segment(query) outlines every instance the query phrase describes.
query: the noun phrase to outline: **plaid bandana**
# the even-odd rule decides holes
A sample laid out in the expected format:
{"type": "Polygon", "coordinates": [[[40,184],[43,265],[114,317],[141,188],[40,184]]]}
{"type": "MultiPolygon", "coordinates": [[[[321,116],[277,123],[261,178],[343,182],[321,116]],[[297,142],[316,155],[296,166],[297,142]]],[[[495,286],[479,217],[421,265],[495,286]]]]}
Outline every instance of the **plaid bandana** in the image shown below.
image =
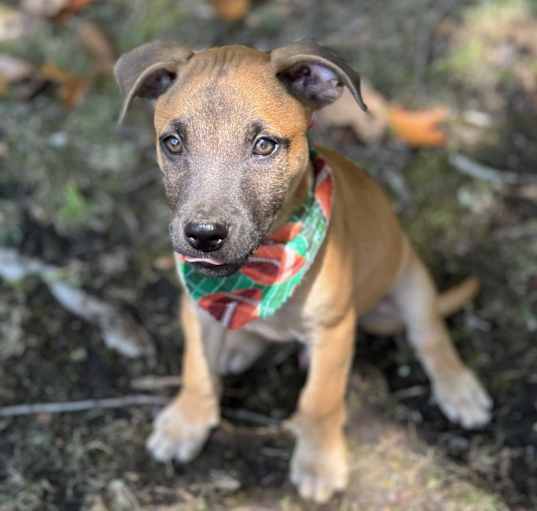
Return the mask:
{"type": "Polygon", "coordinates": [[[288,222],[266,239],[248,259],[238,272],[225,277],[207,277],[196,271],[195,267],[176,254],[178,273],[183,284],[195,301],[226,327],[233,330],[243,327],[246,323],[259,318],[265,318],[274,314],[287,302],[313,262],[325,238],[331,214],[332,206],[333,179],[329,168],[324,159],[312,152],[312,162],[314,170],[314,185],[305,201],[290,217],[288,222]]]}

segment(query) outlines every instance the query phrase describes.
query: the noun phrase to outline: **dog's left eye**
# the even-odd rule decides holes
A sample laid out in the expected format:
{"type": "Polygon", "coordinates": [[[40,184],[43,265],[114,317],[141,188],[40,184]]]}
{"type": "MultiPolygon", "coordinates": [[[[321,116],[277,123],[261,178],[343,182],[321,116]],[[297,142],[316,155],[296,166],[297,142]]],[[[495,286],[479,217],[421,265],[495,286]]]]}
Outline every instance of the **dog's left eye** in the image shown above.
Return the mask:
{"type": "Polygon", "coordinates": [[[162,140],[162,144],[164,145],[168,152],[173,154],[177,154],[181,153],[183,148],[183,144],[181,140],[178,136],[174,135],[170,135],[162,140]]]}
{"type": "Polygon", "coordinates": [[[253,150],[253,154],[259,156],[268,156],[275,152],[278,146],[277,142],[267,137],[262,137],[257,139],[254,145],[253,150]]]}

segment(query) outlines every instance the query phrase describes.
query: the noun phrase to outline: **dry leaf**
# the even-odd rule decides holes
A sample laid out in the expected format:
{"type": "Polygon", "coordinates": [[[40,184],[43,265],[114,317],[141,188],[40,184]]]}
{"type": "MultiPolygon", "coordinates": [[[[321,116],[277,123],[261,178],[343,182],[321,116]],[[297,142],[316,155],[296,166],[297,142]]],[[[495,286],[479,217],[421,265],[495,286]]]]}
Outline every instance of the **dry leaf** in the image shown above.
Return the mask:
{"type": "Polygon", "coordinates": [[[114,51],[113,50],[109,40],[98,26],[92,22],[81,22],[79,26],[78,34],[81,42],[86,49],[96,60],[95,69],[98,72],[108,73],[112,71],[115,61],[114,51]]]}
{"type": "Polygon", "coordinates": [[[54,16],[59,13],[59,11],[66,7],[70,0],[24,0],[20,3],[23,10],[35,16],[44,17],[50,17],[54,16]]]}
{"type": "Polygon", "coordinates": [[[16,82],[22,80],[31,76],[34,70],[33,66],[24,60],[5,54],[0,54],[0,80],[3,80],[8,83],[16,82]]]}
{"type": "Polygon", "coordinates": [[[439,124],[447,119],[448,113],[448,108],[442,107],[418,111],[413,111],[407,110],[401,107],[391,107],[389,111],[389,123],[396,136],[412,147],[441,147],[445,146],[447,139],[446,134],[440,129],[439,124]]]}
{"type": "Polygon", "coordinates": [[[54,17],[55,21],[60,22],[60,23],[65,21],[72,16],[76,14],[81,10],[88,5],[94,1],[92,0],[69,0],[64,8],[54,17]]]}
{"type": "Polygon", "coordinates": [[[167,255],[165,256],[160,256],[156,258],[153,262],[153,266],[157,269],[163,271],[167,271],[172,270],[175,266],[175,260],[173,256],[169,256],[167,255]]]}
{"type": "Polygon", "coordinates": [[[248,13],[251,7],[251,3],[250,0],[212,0],[213,7],[219,17],[226,21],[237,21],[245,17],[248,13]]]}
{"type": "Polygon", "coordinates": [[[383,136],[386,131],[388,123],[388,105],[386,100],[368,84],[362,85],[362,92],[365,102],[368,107],[369,113],[364,113],[356,103],[351,93],[345,88],[344,92],[338,100],[319,111],[316,115],[316,120],[322,124],[329,126],[340,127],[350,126],[354,131],[358,138],[369,143],[377,141],[383,136]]]}
{"type": "Polygon", "coordinates": [[[41,17],[52,18],[58,21],[64,21],[69,17],[75,14],[94,0],[23,0],[21,4],[23,10],[35,16],[41,17]]]}
{"type": "Polygon", "coordinates": [[[4,42],[17,39],[31,32],[35,25],[34,19],[26,14],[7,6],[0,4],[0,42],[4,42]]]}
{"type": "Polygon", "coordinates": [[[90,85],[90,79],[74,77],[70,80],[62,84],[60,96],[65,105],[68,109],[72,109],[85,97],[90,85]]]}
{"type": "Polygon", "coordinates": [[[54,64],[46,64],[41,67],[40,73],[43,78],[56,83],[60,86],[60,90],[59,94],[66,107],[70,109],[74,108],[81,100],[87,92],[91,83],[89,79],[85,77],[81,77],[61,69],[54,64]]]}
{"type": "Polygon", "coordinates": [[[113,480],[108,485],[104,497],[105,503],[110,511],[136,511],[141,509],[139,502],[135,495],[123,480],[113,480]]]}
{"type": "Polygon", "coordinates": [[[0,96],[7,94],[10,84],[17,82],[29,77],[33,74],[34,68],[28,63],[22,60],[6,54],[0,54],[0,96]]]}

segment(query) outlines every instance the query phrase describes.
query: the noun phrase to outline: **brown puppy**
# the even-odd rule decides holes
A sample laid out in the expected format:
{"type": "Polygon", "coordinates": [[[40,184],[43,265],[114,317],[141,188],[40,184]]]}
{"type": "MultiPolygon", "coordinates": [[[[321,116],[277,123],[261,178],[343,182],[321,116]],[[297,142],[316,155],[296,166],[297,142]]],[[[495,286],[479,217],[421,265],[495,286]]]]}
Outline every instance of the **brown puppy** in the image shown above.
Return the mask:
{"type": "MultiPolygon", "coordinates": [[[[311,359],[308,378],[295,415],[289,422],[297,438],[290,476],[302,496],[322,502],[347,485],[348,465],[344,433],[345,413],[344,397],[358,319],[370,330],[387,334],[406,326],[408,337],[431,380],[435,400],[449,419],[471,429],[489,421],[490,399],[470,370],[462,363],[452,345],[441,316],[456,309],[477,290],[473,280],[439,297],[428,273],[402,231],[383,192],[364,172],[333,151],[318,149],[333,171],[334,188],[332,217],[321,250],[291,299],[271,317],[250,322],[238,330],[228,330],[184,294],[180,313],[186,342],[183,366],[183,387],[179,396],[157,417],[148,447],[157,459],[188,461],[200,451],[210,431],[219,422],[219,372],[242,370],[259,352],[263,342],[297,339],[309,345],[311,359]]],[[[154,100],[157,155],[173,217],[169,228],[175,251],[188,257],[198,271],[212,277],[223,277],[237,271],[264,239],[285,223],[292,211],[303,202],[313,178],[306,133],[313,111],[336,100],[346,85],[360,104],[359,76],[330,51],[313,44],[297,44],[267,53],[240,46],[216,48],[196,53],[171,43],[155,42],[123,55],[116,66],[116,77],[125,96],[122,119],[135,95],[154,100]],[[207,247],[192,242],[199,234],[190,232],[191,224],[218,234],[207,247]]]]}

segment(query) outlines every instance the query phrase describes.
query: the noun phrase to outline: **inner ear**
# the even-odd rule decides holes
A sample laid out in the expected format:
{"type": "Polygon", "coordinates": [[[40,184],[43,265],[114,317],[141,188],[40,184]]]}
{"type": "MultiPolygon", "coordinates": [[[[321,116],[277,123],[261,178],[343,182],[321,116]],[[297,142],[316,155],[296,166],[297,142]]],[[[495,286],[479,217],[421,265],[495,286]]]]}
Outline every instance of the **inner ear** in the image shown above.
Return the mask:
{"type": "Polygon", "coordinates": [[[164,68],[162,68],[154,71],[146,76],[140,85],[136,93],[137,96],[148,99],[155,99],[164,93],[170,87],[177,77],[177,73],[164,68]]]}
{"type": "Polygon", "coordinates": [[[343,91],[343,84],[340,80],[336,72],[328,67],[317,63],[299,63],[278,74],[278,77],[285,83],[292,94],[316,108],[320,108],[338,99],[341,95],[343,91]]]}

